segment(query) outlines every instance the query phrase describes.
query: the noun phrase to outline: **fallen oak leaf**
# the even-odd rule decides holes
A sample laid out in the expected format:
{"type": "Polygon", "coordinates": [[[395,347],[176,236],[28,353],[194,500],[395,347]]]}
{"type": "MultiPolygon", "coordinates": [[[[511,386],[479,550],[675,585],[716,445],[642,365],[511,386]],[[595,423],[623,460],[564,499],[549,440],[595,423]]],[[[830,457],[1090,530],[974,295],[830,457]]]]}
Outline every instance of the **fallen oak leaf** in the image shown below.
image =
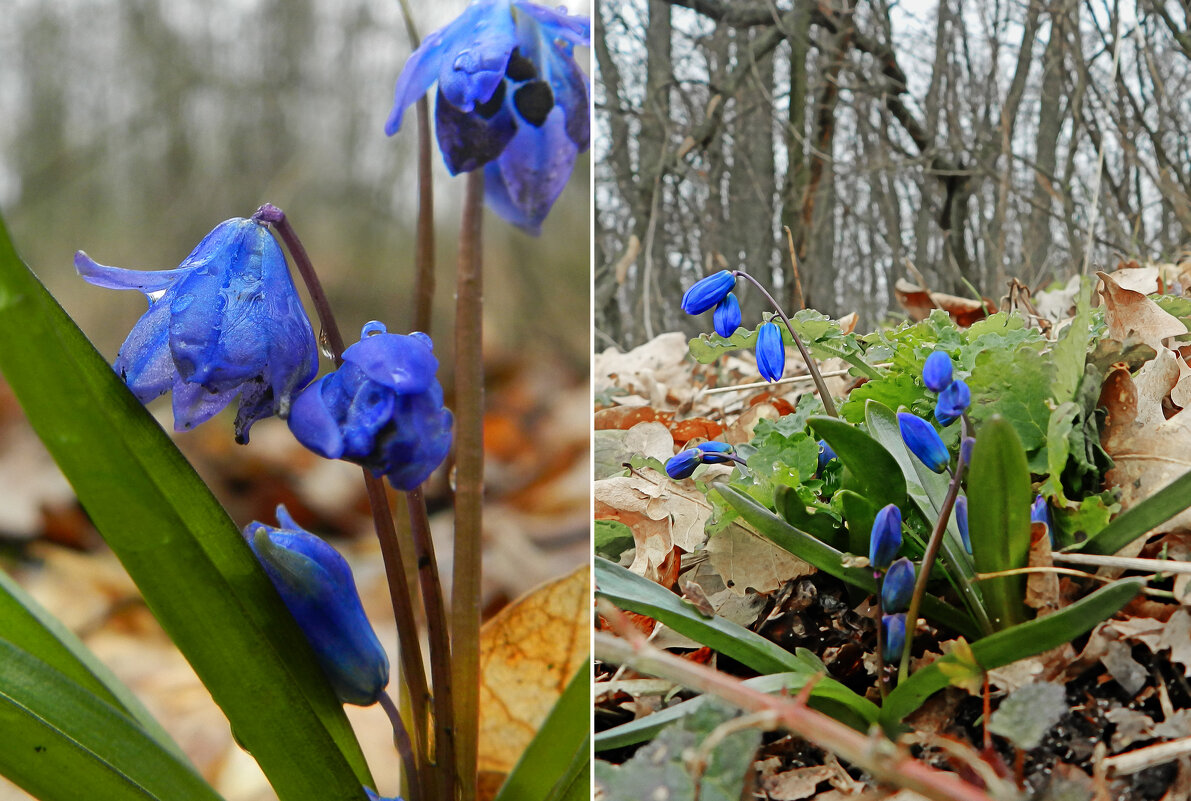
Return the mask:
{"type": "Polygon", "coordinates": [[[1131,335],[1137,340],[1157,349],[1161,348],[1163,339],[1188,333],[1187,326],[1177,318],[1165,311],[1146,295],[1120,286],[1109,273],[1098,271],[1097,275],[1103,283],[1101,292],[1105,305],[1105,319],[1110,337],[1124,344],[1131,335]]]}

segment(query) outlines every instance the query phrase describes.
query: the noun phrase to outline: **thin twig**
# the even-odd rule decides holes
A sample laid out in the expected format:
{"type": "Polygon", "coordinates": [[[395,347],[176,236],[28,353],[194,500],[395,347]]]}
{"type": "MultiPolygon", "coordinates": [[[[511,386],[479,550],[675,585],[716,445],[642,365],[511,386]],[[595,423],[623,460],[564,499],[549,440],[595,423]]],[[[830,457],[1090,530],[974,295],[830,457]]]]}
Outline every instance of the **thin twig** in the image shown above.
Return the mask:
{"type": "Polygon", "coordinates": [[[1159,559],[1132,558],[1089,554],[1057,552],[1052,555],[1053,560],[1073,564],[1079,564],[1098,567],[1106,567],[1169,574],[1191,574],[1191,563],[1159,559]]]}
{"type": "Polygon", "coordinates": [[[482,313],[483,309],[481,243],[484,187],[483,171],[477,170],[467,174],[457,267],[455,338],[455,411],[456,415],[455,526],[451,640],[453,651],[453,687],[455,695],[456,747],[460,801],[472,801],[476,798],[479,676],[479,642],[482,533],[484,380],[482,356],[482,313]]]}
{"type": "Polygon", "coordinates": [[[878,735],[867,736],[807,706],[804,702],[786,697],[769,695],[744,685],[741,680],[710,668],[666,653],[647,643],[639,633],[626,632],[627,640],[606,632],[598,631],[593,634],[597,658],[617,664],[630,664],[639,671],[669,679],[693,689],[717,696],[750,712],[772,711],[781,727],[833,753],[868,772],[879,781],[909,789],[935,801],[991,801],[989,794],[954,775],[932,768],[914,759],[902,748],[878,735]]]}
{"type": "Polygon", "coordinates": [[[389,717],[393,730],[393,739],[394,745],[401,757],[404,764],[410,798],[422,798],[412,741],[398,709],[387,692],[382,692],[379,703],[389,717]]]}
{"type": "Polygon", "coordinates": [[[797,258],[791,228],[788,226],[782,226],[787,238],[788,247],[795,283],[797,294],[797,301],[800,310],[806,309],[805,298],[800,280],[800,276],[797,258]]]}
{"type": "Polygon", "coordinates": [[[827,388],[816,362],[810,354],[795,331],[789,318],[768,290],[755,278],[744,271],[738,270],[733,273],[739,277],[743,277],[755,286],[769,302],[784,322],[806,365],[817,387],[825,411],[829,416],[838,418],[838,414],[829,390],[827,388]]]}
{"type": "Polygon", "coordinates": [[[426,616],[431,670],[434,693],[433,703],[435,712],[435,761],[438,766],[442,784],[442,798],[449,800],[454,798],[455,760],[454,712],[451,673],[451,653],[449,633],[442,592],[423,490],[419,487],[406,493],[409,518],[423,604],[426,616]]]}

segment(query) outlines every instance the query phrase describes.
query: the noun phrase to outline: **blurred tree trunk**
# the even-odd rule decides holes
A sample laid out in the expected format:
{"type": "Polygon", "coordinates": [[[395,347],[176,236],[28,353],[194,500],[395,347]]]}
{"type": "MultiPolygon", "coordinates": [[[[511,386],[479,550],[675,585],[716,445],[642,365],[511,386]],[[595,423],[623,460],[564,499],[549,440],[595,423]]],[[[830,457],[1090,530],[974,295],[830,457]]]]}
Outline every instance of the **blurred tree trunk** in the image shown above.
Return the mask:
{"type": "MultiPolygon", "coordinates": [[[[810,3],[805,0],[798,0],[795,5],[793,22],[788,37],[790,48],[789,73],[789,93],[786,136],[787,167],[782,189],[781,206],[781,224],[790,229],[796,252],[806,236],[802,220],[802,210],[809,181],[808,142],[806,119],[806,109],[810,102],[808,91],[807,61],[810,48],[810,3]]],[[[786,270],[790,313],[805,306],[800,276],[795,276],[788,253],[782,261],[786,270]]]]}

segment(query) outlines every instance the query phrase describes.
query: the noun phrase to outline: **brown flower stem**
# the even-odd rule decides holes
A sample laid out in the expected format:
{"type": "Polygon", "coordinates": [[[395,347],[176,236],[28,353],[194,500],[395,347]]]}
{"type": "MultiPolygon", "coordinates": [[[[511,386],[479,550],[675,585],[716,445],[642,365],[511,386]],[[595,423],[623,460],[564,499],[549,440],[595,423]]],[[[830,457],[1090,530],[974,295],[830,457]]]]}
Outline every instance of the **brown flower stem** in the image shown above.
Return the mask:
{"type": "Polygon", "coordinates": [[[877,589],[875,599],[876,621],[876,643],[877,681],[880,698],[884,700],[887,695],[886,678],[886,667],[884,659],[884,637],[882,621],[883,617],[883,611],[881,598],[884,578],[884,571],[880,571],[876,576],[877,589]]]}
{"type": "Polygon", "coordinates": [[[642,672],[665,678],[693,689],[722,698],[749,712],[772,712],[779,726],[833,753],[866,771],[879,781],[911,790],[935,801],[992,801],[987,793],[954,774],[938,770],[912,758],[906,750],[878,735],[865,735],[807,706],[803,700],[764,693],[744,685],[741,680],[697,663],[666,653],[649,644],[640,633],[626,630],[623,639],[601,630],[594,633],[595,654],[598,658],[615,664],[628,665],[642,672]]]}
{"type": "Polygon", "coordinates": [[[746,279],[763,294],[783,321],[799,351],[809,371],[818,391],[826,413],[832,417],[838,418],[838,413],[833,400],[815,360],[804,345],[793,327],[790,319],[769,291],[755,278],[743,270],[733,271],[736,276],[746,279]]]}
{"type": "Polygon", "coordinates": [[[460,801],[472,801],[476,798],[479,677],[479,646],[482,533],[484,379],[482,357],[482,276],[481,243],[484,185],[483,171],[477,170],[467,174],[457,265],[455,337],[455,413],[456,417],[455,526],[451,638],[453,653],[453,687],[455,694],[456,742],[460,801]]]}
{"type": "Polygon", "coordinates": [[[393,740],[395,748],[401,756],[407,777],[406,782],[411,798],[422,798],[413,744],[397,707],[387,692],[382,692],[379,702],[389,718],[393,729],[393,740]]]}
{"type": "MultiPolygon", "coordinates": [[[[382,481],[362,468],[367,493],[384,562],[398,636],[402,672],[408,688],[415,732],[420,732],[428,741],[429,724],[427,714],[429,692],[423,663],[417,626],[409,600],[411,596],[390,508],[382,481]]],[[[253,218],[273,225],[289,251],[309,292],[336,367],[340,366],[345,345],[330,305],[307,252],[283,211],[270,204],[263,204],[253,218]]],[[[418,743],[415,750],[423,761],[419,763],[423,768],[428,757],[428,749],[425,743],[418,743]]],[[[422,775],[422,779],[429,781],[429,775],[422,775]]]]}
{"type": "Polygon", "coordinates": [[[442,592],[423,490],[419,487],[406,493],[406,499],[423,604],[426,613],[435,718],[435,761],[441,780],[442,799],[450,801],[454,798],[455,772],[455,744],[450,642],[442,592]]]}

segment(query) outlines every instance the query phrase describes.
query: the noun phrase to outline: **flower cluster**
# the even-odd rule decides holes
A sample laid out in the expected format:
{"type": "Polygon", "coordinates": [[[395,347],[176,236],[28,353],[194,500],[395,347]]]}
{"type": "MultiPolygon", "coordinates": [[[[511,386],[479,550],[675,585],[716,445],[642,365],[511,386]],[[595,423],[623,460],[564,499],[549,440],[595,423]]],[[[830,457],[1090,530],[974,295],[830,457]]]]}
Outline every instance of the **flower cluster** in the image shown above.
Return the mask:
{"type": "Polygon", "coordinates": [[[590,132],[588,79],[574,60],[574,47],[590,45],[590,19],[523,0],[476,0],[452,23],[426,37],[407,62],[396,84],[394,106],[384,129],[390,137],[400,129],[406,109],[438,83],[434,124],[440,150],[452,175],[484,168],[486,202],[503,218],[535,234],[570,177],[577,155],[589,148],[590,132]]]}
{"type": "Polygon", "coordinates": [[[349,566],[344,558],[322,539],[300,528],[290,516],[284,506],[278,506],[276,514],[280,527],[276,528],[254,521],[243,530],[244,537],[306,637],[339,698],[345,703],[368,707],[378,700],[390,680],[388,659],[366,616],[349,566]]]}
{"type": "Polygon", "coordinates": [[[693,448],[686,449],[667,460],[665,467],[666,472],[669,477],[676,480],[689,478],[700,464],[720,464],[735,461],[732,445],[726,443],[716,442],[703,442],[693,448]]]}
{"type": "Polygon", "coordinates": [[[894,504],[889,504],[878,511],[873,524],[870,537],[869,561],[874,570],[874,575],[879,577],[884,574],[881,584],[880,596],[882,615],[881,621],[883,640],[882,656],[888,663],[900,659],[905,643],[906,610],[912,597],[916,573],[913,563],[906,557],[896,558],[902,543],[902,519],[900,509],[894,504]]]}
{"type": "MultiPolygon", "coordinates": [[[[698,281],[684,293],[681,303],[684,312],[695,315],[714,309],[713,320],[714,329],[718,335],[725,338],[729,337],[740,327],[742,319],[739,303],[733,292],[737,279],[737,273],[729,270],[722,270],[698,281]]],[[[756,348],[756,358],[759,372],[766,381],[777,381],[783,376],[785,364],[785,349],[780,330],[774,321],[766,321],[759,326],[756,348]]]]}
{"type": "Polygon", "coordinates": [[[362,465],[378,476],[385,475],[397,490],[414,490],[442,462],[450,448],[453,416],[443,405],[443,392],[435,374],[438,366],[429,337],[418,332],[407,336],[386,333],[385,325],[374,321],[363,326],[360,341],[344,350],[342,366],[310,385],[294,401],[288,423],[292,432],[303,445],[326,458],[341,459],[362,465]]]}
{"type": "Polygon", "coordinates": [[[934,415],[941,426],[946,427],[961,417],[971,405],[971,391],[964,381],[953,378],[953,368],[950,356],[943,351],[933,351],[926,360],[923,371],[923,380],[928,389],[938,394],[934,415]]]}
{"type": "Polygon", "coordinates": [[[113,366],[142,404],[172,390],[174,429],[184,431],[206,421],[239,397],[236,440],[247,443],[251,424],[271,415],[287,416],[293,395],[312,379],[317,369],[317,348],[314,335],[293,283],[283,253],[267,228],[256,220],[237,218],[225,221],[210,232],[175,270],[141,271],[99,265],[80,250],[74,258],[78,273],[91,284],[114,289],[135,289],[145,294],[150,304],[124,342],[113,366]]]}

